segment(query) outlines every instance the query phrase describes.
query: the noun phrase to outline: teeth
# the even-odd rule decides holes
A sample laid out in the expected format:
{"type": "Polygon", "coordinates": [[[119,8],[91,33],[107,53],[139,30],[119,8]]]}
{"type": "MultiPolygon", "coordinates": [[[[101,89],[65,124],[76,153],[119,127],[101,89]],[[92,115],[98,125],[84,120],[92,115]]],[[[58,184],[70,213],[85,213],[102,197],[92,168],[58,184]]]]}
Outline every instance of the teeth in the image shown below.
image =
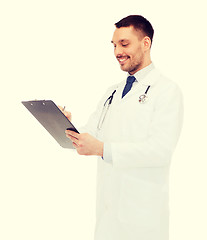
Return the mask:
{"type": "Polygon", "coordinates": [[[126,58],[119,58],[119,61],[122,62],[128,59],[126,58]]]}

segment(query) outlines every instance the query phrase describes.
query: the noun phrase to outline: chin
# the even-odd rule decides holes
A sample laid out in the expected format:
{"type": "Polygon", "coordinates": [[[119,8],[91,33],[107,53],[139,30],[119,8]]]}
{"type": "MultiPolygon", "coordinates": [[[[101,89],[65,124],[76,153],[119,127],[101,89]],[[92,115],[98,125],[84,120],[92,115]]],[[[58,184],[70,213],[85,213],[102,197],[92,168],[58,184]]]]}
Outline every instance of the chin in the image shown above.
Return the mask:
{"type": "Polygon", "coordinates": [[[120,66],[121,70],[127,72],[130,70],[126,67],[122,66],[120,66]]]}

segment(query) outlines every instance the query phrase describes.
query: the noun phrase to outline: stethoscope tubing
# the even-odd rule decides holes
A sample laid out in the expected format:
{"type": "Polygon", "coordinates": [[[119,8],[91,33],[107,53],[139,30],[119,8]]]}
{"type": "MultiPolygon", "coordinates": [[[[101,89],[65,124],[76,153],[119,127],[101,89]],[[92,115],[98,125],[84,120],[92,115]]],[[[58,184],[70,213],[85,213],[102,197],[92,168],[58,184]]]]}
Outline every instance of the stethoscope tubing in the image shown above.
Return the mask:
{"type": "MultiPolygon", "coordinates": [[[[112,103],[113,98],[115,93],[116,93],[116,90],[114,90],[112,94],[108,97],[103,106],[102,112],[100,118],[98,125],[98,129],[100,130],[106,117],[106,115],[110,106],[112,103]],[[106,108],[107,101],[108,103],[107,107],[106,108]]],[[[140,96],[139,99],[142,96],[144,96],[145,101],[144,99],[144,102],[141,98],[139,101],[140,103],[144,103],[145,102],[147,98],[147,94],[150,87],[150,85],[149,85],[146,90],[144,94],[140,96]]]]}

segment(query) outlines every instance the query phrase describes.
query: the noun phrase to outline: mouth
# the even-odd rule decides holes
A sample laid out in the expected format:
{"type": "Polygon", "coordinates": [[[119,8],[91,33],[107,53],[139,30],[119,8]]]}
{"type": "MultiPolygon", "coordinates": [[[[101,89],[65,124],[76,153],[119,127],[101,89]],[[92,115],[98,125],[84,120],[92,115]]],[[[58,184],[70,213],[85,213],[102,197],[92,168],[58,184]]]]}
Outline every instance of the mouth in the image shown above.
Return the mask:
{"type": "Polygon", "coordinates": [[[129,56],[123,56],[121,57],[117,57],[117,59],[120,65],[124,65],[129,58],[129,56]]]}

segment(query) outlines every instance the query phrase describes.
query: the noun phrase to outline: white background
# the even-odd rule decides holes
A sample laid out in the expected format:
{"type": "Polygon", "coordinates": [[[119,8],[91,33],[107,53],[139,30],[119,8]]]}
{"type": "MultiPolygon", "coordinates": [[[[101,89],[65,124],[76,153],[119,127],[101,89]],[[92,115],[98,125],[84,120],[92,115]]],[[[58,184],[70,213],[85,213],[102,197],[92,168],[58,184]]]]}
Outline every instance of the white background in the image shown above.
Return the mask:
{"type": "Polygon", "coordinates": [[[0,240],[37,240],[93,239],[95,213],[96,157],[79,157],[76,153],[61,148],[28,112],[21,103],[22,100],[40,99],[51,99],[60,105],[66,105],[73,115],[73,122],[77,128],[83,125],[95,108],[98,101],[109,86],[120,81],[125,77],[125,73],[120,70],[113,55],[113,47],[110,43],[114,29],[114,23],[126,16],[132,14],[141,14],[150,20],[155,30],[155,34],[152,49],[152,58],[155,65],[166,75],[179,84],[183,92],[185,103],[185,115],[183,131],[172,161],[170,180],[171,196],[170,200],[171,212],[171,240],[195,239],[206,240],[207,236],[206,230],[207,202],[206,185],[207,181],[206,128],[207,115],[206,110],[206,53],[207,48],[206,23],[206,5],[204,1],[159,0],[143,1],[134,0],[122,1],[112,0],[100,1],[91,0],[85,1],[26,0],[12,1],[8,0],[0,2],[0,56],[1,60],[0,69],[1,92],[0,97],[1,126],[0,137],[1,141],[0,170],[0,240]]]}

